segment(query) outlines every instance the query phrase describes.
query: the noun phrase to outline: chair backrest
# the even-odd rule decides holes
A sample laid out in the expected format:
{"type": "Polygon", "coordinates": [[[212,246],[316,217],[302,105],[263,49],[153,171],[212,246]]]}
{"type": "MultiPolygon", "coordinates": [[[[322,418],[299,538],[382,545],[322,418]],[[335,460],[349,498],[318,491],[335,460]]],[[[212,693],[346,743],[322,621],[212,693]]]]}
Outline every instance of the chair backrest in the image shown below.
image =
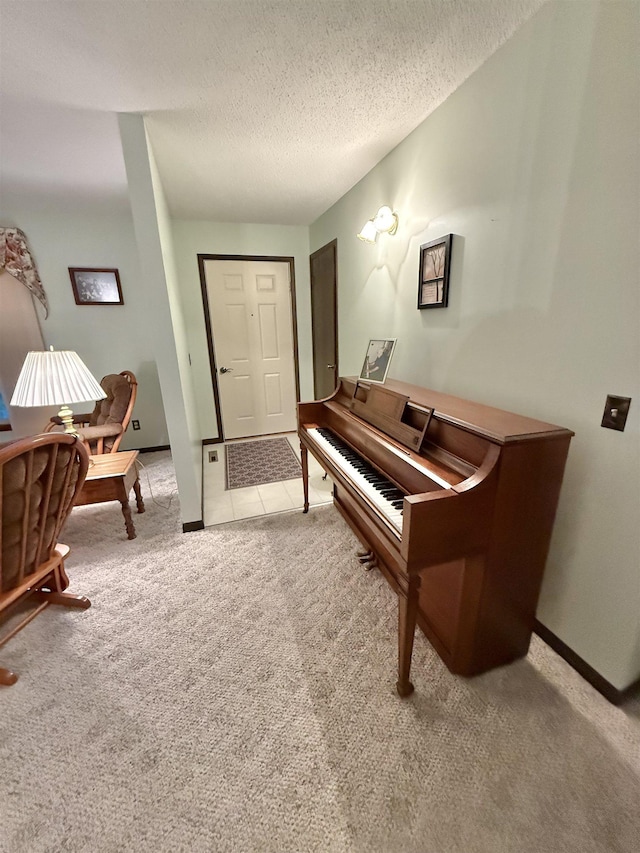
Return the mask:
{"type": "Polygon", "coordinates": [[[70,513],[77,495],[84,482],[88,466],[88,454],[81,441],[75,436],[57,433],[48,433],[0,445],[0,594],[19,586],[25,578],[49,560],[57,543],[60,531],[70,513]]]}
{"type": "Polygon", "coordinates": [[[102,378],[100,384],[107,395],[106,398],[97,402],[90,419],[90,426],[96,426],[117,423],[122,425],[122,430],[120,434],[114,437],[104,438],[104,453],[117,451],[123,436],[129,424],[137,394],[137,380],[133,372],[125,370],[118,374],[110,374],[102,378]]]}

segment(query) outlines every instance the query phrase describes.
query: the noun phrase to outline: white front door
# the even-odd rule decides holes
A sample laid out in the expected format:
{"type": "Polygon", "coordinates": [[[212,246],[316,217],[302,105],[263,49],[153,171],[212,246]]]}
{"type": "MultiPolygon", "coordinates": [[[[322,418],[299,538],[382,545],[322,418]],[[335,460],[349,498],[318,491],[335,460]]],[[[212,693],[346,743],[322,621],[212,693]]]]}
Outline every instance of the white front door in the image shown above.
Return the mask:
{"type": "Polygon", "coordinates": [[[206,286],[210,314],[223,428],[226,439],[296,430],[296,389],[289,272],[288,262],[255,260],[208,260],[204,261],[206,286]]]}

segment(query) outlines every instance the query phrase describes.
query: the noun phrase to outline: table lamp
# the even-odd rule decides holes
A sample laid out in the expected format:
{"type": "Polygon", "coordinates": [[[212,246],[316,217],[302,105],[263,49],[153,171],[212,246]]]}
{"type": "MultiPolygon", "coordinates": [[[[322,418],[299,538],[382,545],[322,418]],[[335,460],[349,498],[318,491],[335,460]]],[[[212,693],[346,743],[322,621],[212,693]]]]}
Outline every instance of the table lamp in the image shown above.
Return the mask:
{"type": "Polygon", "coordinates": [[[64,432],[77,435],[70,404],[104,399],[107,395],[92,375],[77,353],[70,351],[55,351],[52,346],[49,351],[28,351],[16,384],[10,405],[20,407],[61,406],[58,414],[64,425],[64,432]]]}

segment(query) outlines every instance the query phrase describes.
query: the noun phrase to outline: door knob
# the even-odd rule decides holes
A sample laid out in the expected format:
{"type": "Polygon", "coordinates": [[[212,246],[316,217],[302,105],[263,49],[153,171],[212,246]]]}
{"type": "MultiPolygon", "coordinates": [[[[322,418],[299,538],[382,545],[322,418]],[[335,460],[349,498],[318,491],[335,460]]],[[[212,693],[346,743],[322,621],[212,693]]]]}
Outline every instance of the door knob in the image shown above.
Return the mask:
{"type": "Polygon", "coordinates": [[[232,368],[222,367],[221,367],[219,371],[221,375],[232,371],[233,370],[232,368]]]}
{"type": "Polygon", "coordinates": [[[336,367],[336,365],[334,364],[328,364],[327,367],[327,369],[335,369],[336,367]]]}

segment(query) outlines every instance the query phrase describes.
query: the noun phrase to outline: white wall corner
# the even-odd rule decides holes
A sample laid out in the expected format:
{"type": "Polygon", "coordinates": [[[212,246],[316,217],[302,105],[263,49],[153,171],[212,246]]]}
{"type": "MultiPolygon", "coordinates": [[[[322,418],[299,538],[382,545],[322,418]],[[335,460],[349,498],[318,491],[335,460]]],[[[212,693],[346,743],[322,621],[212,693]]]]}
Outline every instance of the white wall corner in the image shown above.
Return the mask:
{"type": "Polygon", "coordinates": [[[183,525],[202,521],[202,473],[196,409],[190,372],[184,362],[186,357],[184,323],[178,291],[168,211],[160,179],[149,144],[143,117],[136,114],[119,114],[118,119],[143,285],[147,298],[147,314],[141,321],[154,326],[154,348],[169,437],[180,497],[181,514],[183,525]]]}

